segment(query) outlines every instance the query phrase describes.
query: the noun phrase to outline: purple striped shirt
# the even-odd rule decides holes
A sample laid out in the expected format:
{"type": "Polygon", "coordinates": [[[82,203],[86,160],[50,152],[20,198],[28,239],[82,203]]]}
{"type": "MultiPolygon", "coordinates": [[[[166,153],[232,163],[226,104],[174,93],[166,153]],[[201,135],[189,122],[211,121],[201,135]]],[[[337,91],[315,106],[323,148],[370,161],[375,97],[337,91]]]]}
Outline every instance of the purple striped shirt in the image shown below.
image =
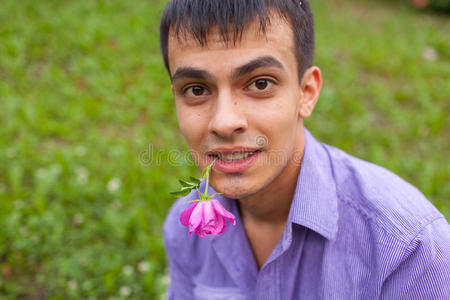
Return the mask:
{"type": "Polygon", "coordinates": [[[418,190],[386,169],[353,157],[338,149],[318,142],[305,130],[306,144],[296,188],[287,223],[282,237],[259,272],[241,221],[235,200],[218,196],[219,202],[236,216],[236,226],[229,226],[226,232],[218,236],[202,238],[188,234],[188,228],[180,225],[179,214],[190,205],[185,202],[196,198],[196,192],[178,200],[169,212],[164,225],[164,238],[171,280],[167,293],[169,299],[346,299],[450,299],[450,228],[445,218],[418,190]]]}

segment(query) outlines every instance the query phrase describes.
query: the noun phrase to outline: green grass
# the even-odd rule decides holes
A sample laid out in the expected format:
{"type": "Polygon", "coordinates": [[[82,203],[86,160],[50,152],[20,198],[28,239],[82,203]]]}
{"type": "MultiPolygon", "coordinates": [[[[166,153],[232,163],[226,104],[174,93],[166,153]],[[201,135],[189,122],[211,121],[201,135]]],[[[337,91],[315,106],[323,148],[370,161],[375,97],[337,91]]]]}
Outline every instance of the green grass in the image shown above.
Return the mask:
{"type": "MultiPolygon", "coordinates": [[[[0,6],[0,182],[0,299],[153,299],[162,297],[167,279],[161,228],[165,215],[173,200],[167,192],[177,188],[176,178],[197,172],[187,157],[177,155],[187,151],[178,128],[167,75],[160,58],[158,40],[158,21],[165,1],[23,1],[3,0],[0,6]]],[[[449,85],[444,84],[450,76],[450,46],[448,42],[449,22],[442,16],[419,13],[398,2],[346,1],[314,1],[317,37],[316,64],[321,67],[325,79],[321,99],[307,126],[320,140],[390,169],[418,187],[446,216],[450,217],[450,166],[446,155],[449,151],[449,85]],[[437,60],[425,60],[422,55],[427,46],[437,51],[437,60]]]]}

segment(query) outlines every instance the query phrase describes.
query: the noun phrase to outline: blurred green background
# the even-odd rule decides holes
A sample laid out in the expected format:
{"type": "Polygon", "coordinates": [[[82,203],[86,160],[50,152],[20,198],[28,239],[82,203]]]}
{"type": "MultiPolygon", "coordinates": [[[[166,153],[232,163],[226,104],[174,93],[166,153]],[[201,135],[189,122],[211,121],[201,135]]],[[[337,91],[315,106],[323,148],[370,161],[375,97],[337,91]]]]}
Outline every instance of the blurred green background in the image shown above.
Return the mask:
{"type": "MultiPolygon", "coordinates": [[[[152,0],[118,1],[63,1],[1,0],[0,8],[0,299],[162,299],[168,281],[161,232],[162,221],[174,199],[168,193],[178,188],[177,178],[199,173],[187,157],[186,146],[178,130],[169,80],[160,57],[158,41],[159,18],[166,1],[152,0]]],[[[414,10],[402,1],[379,1],[359,0],[321,1],[312,1],[315,12],[317,41],[316,63],[323,70],[324,86],[317,108],[306,125],[319,140],[338,147],[356,156],[386,167],[418,187],[448,218],[450,214],[449,114],[450,76],[449,16],[414,10]]]]}

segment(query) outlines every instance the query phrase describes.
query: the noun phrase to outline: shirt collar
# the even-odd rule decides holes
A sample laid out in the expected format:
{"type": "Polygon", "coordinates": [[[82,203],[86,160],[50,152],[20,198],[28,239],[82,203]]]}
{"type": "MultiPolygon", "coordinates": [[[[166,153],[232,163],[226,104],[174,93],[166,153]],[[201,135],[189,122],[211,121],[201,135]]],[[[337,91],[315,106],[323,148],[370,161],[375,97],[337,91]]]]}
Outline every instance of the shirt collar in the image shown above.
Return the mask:
{"type": "MultiPolygon", "coordinates": [[[[292,234],[292,222],[304,226],[320,234],[330,240],[334,240],[337,230],[337,222],[338,218],[337,207],[337,197],[332,168],[325,147],[314,139],[310,133],[305,129],[305,148],[302,160],[302,164],[288,218],[286,229],[280,251],[276,251],[269,257],[268,261],[274,260],[283,251],[289,247],[292,234]]],[[[253,254],[241,222],[236,202],[221,195],[214,197],[221,202],[225,208],[234,214],[236,218],[237,226],[229,226],[225,232],[219,236],[212,237],[212,245],[218,258],[235,283],[251,298],[257,279],[258,270],[254,259],[250,259],[253,254]]],[[[209,193],[211,194],[215,191],[210,187],[209,193]]],[[[203,183],[201,189],[205,189],[203,183]]]]}
{"type": "MultiPolygon", "coordinates": [[[[331,164],[327,149],[313,137],[305,127],[304,131],[305,137],[305,146],[303,156],[295,190],[288,217],[288,223],[295,223],[308,228],[316,232],[330,240],[334,240],[336,234],[338,229],[338,211],[337,206],[338,200],[332,164],[331,164]]],[[[219,194],[216,198],[220,200],[226,209],[238,214],[236,203],[219,194]]],[[[209,186],[209,193],[211,194],[215,192],[213,188],[209,186]]],[[[204,189],[204,182],[202,182],[201,189],[204,189]]]]}
{"type": "Polygon", "coordinates": [[[338,201],[334,177],[333,176],[333,170],[328,153],[324,145],[315,140],[305,127],[305,146],[301,166],[293,199],[288,218],[289,222],[298,224],[306,227],[320,234],[329,240],[333,240],[337,234],[338,212],[337,205],[338,201]]]}

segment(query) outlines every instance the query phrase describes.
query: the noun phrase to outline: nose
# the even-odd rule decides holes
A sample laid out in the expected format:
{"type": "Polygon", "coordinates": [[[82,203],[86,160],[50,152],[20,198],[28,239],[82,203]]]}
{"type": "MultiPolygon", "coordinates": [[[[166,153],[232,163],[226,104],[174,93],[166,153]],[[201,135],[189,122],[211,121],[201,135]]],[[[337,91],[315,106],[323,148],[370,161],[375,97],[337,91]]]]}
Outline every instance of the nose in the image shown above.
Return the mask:
{"type": "Polygon", "coordinates": [[[246,120],[245,114],[239,102],[239,99],[234,98],[230,92],[226,91],[221,91],[218,95],[216,99],[213,114],[210,120],[208,128],[209,132],[219,137],[227,139],[231,139],[235,135],[244,132],[248,127],[247,118],[246,120]]]}

